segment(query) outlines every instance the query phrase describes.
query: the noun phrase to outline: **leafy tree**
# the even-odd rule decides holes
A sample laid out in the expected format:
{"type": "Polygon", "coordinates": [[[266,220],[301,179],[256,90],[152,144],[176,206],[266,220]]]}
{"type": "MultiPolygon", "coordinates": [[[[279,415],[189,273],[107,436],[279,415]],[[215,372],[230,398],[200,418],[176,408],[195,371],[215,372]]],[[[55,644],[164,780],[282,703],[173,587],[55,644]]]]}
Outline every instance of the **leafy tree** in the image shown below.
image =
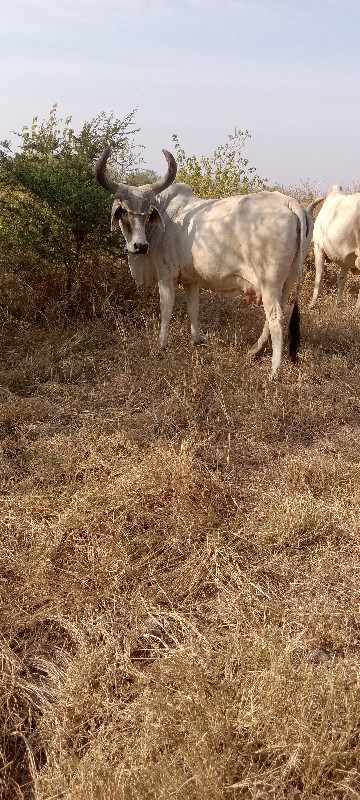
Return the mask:
{"type": "Polygon", "coordinates": [[[198,196],[205,198],[218,198],[238,194],[244,194],[266,188],[266,180],[261,179],[256,173],[255,167],[249,166],[248,160],[243,156],[242,152],[247,140],[250,136],[249,132],[235,129],[234,134],[228,135],[226,144],[218,147],[210,157],[203,157],[199,159],[195,156],[186,156],[185,152],[181,147],[176,133],[172,138],[175,146],[178,168],[177,181],[187,183],[198,196]]]}
{"type": "Polygon", "coordinates": [[[104,254],[112,252],[115,245],[109,230],[109,198],[95,180],[93,169],[94,163],[108,143],[113,147],[112,170],[115,180],[124,180],[129,170],[141,162],[140,148],[134,144],[134,135],[138,132],[134,124],[135,111],[131,112],[123,121],[102,113],[90,122],[86,122],[78,134],[71,125],[71,116],[63,120],[57,118],[57,105],[53,105],[48,119],[40,123],[35,116],[30,127],[26,126],[16,135],[20,141],[19,150],[13,153],[9,140],[0,143],[0,270],[27,271],[42,268],[44,272],[53,273],[60,269],[65,271],[67,293],[71,294],[83,263],[104,254]]]}

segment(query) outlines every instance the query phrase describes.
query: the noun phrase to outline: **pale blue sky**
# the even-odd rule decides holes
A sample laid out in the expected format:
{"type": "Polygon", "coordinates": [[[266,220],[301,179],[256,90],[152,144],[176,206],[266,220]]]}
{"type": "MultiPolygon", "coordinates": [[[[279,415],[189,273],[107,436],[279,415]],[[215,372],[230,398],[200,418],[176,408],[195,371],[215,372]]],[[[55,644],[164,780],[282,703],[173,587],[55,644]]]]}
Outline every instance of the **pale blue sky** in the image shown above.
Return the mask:
{"type": "Polygon", "coordinates": [[[349,187],[360,182],[360,0],[131,0],[6,0],[2,0],[0,35],[0,138],[11,138],[11,131],[30,123],[33,116],[45,119],[55,101],[61,116],[71,115],[76,128],[104,111],[122,118],[137,106],[136,124],[141,129],[135,140],[144,146],[145,165],[162,173],[165,166],[161,148],[173,150],[172,133],[176,133],[187,154],[210,155],[236,128],[250,131],[252,137],[243,152],[260,176],[289,187],[308,181],[322,191],[337,182],[349,187]]]}

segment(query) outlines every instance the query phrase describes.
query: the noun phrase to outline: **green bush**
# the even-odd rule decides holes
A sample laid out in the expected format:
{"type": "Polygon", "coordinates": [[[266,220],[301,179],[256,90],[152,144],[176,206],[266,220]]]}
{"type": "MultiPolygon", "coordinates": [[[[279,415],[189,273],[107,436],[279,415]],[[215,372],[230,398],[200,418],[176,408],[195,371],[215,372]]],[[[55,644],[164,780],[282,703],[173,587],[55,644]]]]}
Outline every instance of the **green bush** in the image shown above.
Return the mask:
{"type": "MultiPolygon", "coordinates": [[[[110,234],[109,215],[111,199],[96,182],[93,169],[95,161],[109,143],[112,147],[112,172],[116,180],[125,180],[130,168],[134,169],[141,160],[138,147],[132,141],[137,131],[134,126],[134,110],[123,121],[103,113],[90,122],[86,122],[78,134],[72,129],[70,116],[64,122],[57,117],[57,107],[51,109],[49,119],[41,123],[35,117],[30,128],[26,126],[17,136],[20,140],[19,150],[13,153],[9,142],[2,142],[0,152],[0,276],[3,284],[9,273],[23,277],[29,286],[42,280],[56,282],[58,295],[65,306],[72,306],[81,293],[80,289],[84,284],[84,274],[100,266],[103,271],[106,260],[111,266],[119,254],[119,242],[110,234]]],[[[92,283],[86,278],[86,284],[89,289],[92,283]]]]}
{"type": "Polygon", "coordinates": [[[256,173],[256,168],[249,165],[248,160],[241,155],[246,142],[250,136],[249,132],[235,129],[234,134],[228,135],[226,144],[218,147],[210,157],[203,157],[199,159],[195,156],[186,156],[185,152],[181,147],[176,133],[172,138],[175,146],[178,169],[177,181],[187,183],[198,196],[205,198],[218,198],[238,194],[244,194],[254,191],[258,191],[266,188],[266,180],[261,179],[256,173]]]}

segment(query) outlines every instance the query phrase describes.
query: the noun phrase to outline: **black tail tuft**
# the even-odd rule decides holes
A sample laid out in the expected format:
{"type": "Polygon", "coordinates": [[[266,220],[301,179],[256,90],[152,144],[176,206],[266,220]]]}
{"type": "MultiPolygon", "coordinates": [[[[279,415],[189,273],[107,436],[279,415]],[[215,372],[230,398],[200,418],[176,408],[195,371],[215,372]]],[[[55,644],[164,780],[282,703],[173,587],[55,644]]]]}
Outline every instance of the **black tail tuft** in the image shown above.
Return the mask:
{"type": "Polygon", "coordinates": [[[300,314],[298,304],[296,300],[295,300],[291,317],[289,325],[289,352],[290,358],[293,364],[298,364],[298,355],[297,355],[300,342],[300,314]]]}

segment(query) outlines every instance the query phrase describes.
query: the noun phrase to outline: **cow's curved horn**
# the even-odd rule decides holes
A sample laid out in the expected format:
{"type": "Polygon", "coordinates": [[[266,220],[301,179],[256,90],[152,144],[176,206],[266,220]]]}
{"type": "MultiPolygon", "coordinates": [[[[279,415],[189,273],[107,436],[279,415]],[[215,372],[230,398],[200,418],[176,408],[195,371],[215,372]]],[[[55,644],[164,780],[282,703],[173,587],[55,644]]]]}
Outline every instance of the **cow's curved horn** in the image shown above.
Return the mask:
{"type": "Polygon", "coordinates": [[[172,154],[168,150],[163,149],[162,151],[164,154],[168,164],[168,169],[166,175],[162,178],[159,179],[152,184],[152,189],[156,195],[164,190],[174,182],[177,172],[177,165],[175,160],[172,154]]]}
{"type": "Polygon", "coordinates": [[[111,193],[115,194],[119,188],[119,185],[110,179],[106,174],[106,164],[111,152],[111,148],[109,145],[104,151],[98,160],[95,166],[95,174],[98,181],[101,186],[111,193]]]}

